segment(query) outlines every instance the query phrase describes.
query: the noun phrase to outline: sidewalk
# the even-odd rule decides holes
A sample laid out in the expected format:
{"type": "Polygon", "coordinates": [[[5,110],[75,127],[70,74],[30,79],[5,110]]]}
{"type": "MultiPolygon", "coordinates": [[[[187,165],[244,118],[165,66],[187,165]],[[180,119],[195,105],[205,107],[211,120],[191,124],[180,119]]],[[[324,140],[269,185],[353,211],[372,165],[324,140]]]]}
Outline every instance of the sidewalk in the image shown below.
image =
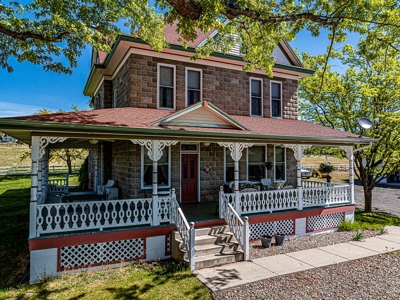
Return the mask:
{"type": "Polygon", "coordinates": [[[197,270],[194,272],[200,281],[202,282],[213,291],[217,291],[273,277],[325,266],[362,258],[400,250],[400,227],[391,226],[387,228],[387,234],[382,235],[360,241],[355,241],[296,252],[272,256],[215,267],[197,270]]]}

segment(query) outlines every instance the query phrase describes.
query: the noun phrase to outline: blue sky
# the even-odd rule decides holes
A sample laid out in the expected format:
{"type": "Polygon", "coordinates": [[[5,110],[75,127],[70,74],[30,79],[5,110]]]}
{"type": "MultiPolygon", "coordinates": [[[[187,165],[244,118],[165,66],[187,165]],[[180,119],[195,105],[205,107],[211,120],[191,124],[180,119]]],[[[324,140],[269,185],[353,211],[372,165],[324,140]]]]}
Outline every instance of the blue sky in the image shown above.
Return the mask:
{"type": "MultiPolygon", "coordinates": [[[[60,75],[50,72],[43,71],[42,67],[27,63],[21,63],[10,61],[14,69],[14,73],[9,73],[5,70],[0,68],[0,117],[5,117],[27,115],[32,114],[39,110],[45,108],[56,112],[58,109],[67,110],[71,110],[71,105],[75,104],[81,109],[89,109],[87,102],[91,99],[83,95],[83,89],[90,70],[91,48],[84,49],[82,56],[78,60],[78,67],[74,69],[72,75],[60,75]]],[[[324,33],[318,38],[311,38],[307,32],[302,32],[295,41],[290,43],[294,49],[296,46],[300,52],[306,52],[315,55],[325,52],[328,41],[324,33]]]]}

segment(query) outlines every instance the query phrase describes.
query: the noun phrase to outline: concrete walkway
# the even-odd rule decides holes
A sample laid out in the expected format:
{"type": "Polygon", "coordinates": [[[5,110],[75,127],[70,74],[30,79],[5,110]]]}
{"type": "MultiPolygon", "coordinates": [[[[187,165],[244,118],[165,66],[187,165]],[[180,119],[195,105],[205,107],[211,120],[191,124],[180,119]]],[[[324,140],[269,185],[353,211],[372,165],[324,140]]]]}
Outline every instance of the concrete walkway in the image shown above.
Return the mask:
{"type": "Polygon", "coordinates": [[[355,241],[296,252],[272,256],[215,267],[197,270],[195,273],[199,280],[209,287],[213,291],[222,290],[257,281],[273,277],[325,266],[385,253],[400,250],[400,227],[391,226],[387,228],[387,234],[382,235],[360,241],[355,241]]]}

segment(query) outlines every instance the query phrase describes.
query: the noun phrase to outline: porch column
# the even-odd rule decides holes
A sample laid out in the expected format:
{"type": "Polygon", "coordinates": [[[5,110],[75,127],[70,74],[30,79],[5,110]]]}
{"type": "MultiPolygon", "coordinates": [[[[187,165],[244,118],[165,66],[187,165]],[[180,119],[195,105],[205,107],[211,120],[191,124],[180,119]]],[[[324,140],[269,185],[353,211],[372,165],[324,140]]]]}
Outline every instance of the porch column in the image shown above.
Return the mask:
{"type": "Polygon", "coordinates": [[[290,144],[285,144],[284,146],[293,150],[295,159],[296,159],[297,165],[296,169],[297,169],[296,177],[297,177],[296,183],[298,191],[298,210],[302,210],[303,208],[303,198],[302,200],[303,193],[302,188],[301,167],[301,161],[304,151],[305,150],[313,146],[311,145],[290,144]]]}
{"type": "Polygon", "coordinates": [[[145,146],[148,151],[147,153],[149,157],[153,162],[152,186],[152,202],[153,220],[152,225],[157,226],[160,224],[158,214],[159,216],[158,197],[158,174],[157,170],[158,166],[157,162],[162,156],[164,148],[173,145],[177,145],[178,141],[149,140],[131,140],[132,143],[142,145],[140,146],[145,146]]]}
{"type": "Polygon", "coordinates": [[[242,156],[242,151],[246,148],[253,146],[253,144],[251,143],[229,143],[219,142],[218,144],[221,146],[228,148],[230,151],[231,156],[234,162],[234,180],[235,202],[235,209],[238,214],[241,215],[240,203],[239,182],[239,162],[242,156]]]}
{"type": "Polygon", "coordinates": [[[97,194],[98,190],[98,184],[99,186],[98,177],[98,149],[94,149],[96,150],[93,150],[94,164],[94,182],[93,180],[94,186],[94,190],[97,194]]]}
{"type": "Polygon", "coordinates": [[[339,146],[340,149],[345,151],[347,159],[349,160],[349,175],[350,193],[350,203],[353,204],[355,203],[354,196],[354,150],[352,146],[339,146]]]}
{"type": "Polygon", "coordinates": [[[40,196],[41,203],[43,203],[43,184],[42,179],[43,181],[43,158],[39,160],[38,165],[38,177],[37,175],[38,181],[38,188],[37,192],[39,198],[40,196]]]}
{"type": "Polygon", "coordinates": [[[32,147],[31,158],[31,187],[30,208],[29,231],[29,238],[36,238],[36,230],[37,208],[37,196],[38,180],[37,173],[38,169],[37,168],[39,157],[39,137],[33,135],[31,139],[32,142],[31,147],[32,147]]]}

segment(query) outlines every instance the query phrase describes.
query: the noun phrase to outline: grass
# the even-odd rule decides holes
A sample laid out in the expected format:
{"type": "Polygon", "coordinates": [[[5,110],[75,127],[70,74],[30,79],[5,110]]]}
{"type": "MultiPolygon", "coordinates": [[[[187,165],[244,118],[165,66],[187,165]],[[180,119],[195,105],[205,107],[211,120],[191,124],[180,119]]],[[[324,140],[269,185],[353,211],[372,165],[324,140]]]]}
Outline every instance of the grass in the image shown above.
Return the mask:
{"type": "MultiPolygon", "coordinates": [[[[10,177],[0,176],[0,218],[2,222],[0,229],[0,299],[147,299],[212,299],[210,292],[191,272],[180,263],[169,261],[161,261],[153,263],[134,263],[128,266],[94,272],[86,271],[75,274],[65,274],[57,278],[44,280],[36,284],[30,285],[25,283],[20,285],[22,279],[29,262],[28,237],[29,204],[30,194],[30,177],[10,177]]],[[[78,176],[70,176],[70,184],[75,184],[78,176]]]]}
{"type": "Polygon", "coordinates": [[[367,213],[356,209],[355,214],[355,221],[353,222],[344,221],[338,226],[339,231],[348,231],[371,230],[378,230],[382,233],[384,233],[384,226],[400,226],[400,218],[392,216],[389,216],[381,214],[371,213],[367,213]]]}
{"type": "Polygon", "coordinates": [[[103,299],[212,299],[211,295],[208,289],[193,275],[189,269],[185,268],[182,264],[170,261],[165,262],[161,261],[152,263],[133,263],[125,267],[119,267],[115,269],[108,269],[95,272],[86,271],[76,274],[66,274],[54,279],[48,280],[44,280],[37,284],[31,285],[25,285],[17,289],[0,292],[0,299],[103,299]]]}

